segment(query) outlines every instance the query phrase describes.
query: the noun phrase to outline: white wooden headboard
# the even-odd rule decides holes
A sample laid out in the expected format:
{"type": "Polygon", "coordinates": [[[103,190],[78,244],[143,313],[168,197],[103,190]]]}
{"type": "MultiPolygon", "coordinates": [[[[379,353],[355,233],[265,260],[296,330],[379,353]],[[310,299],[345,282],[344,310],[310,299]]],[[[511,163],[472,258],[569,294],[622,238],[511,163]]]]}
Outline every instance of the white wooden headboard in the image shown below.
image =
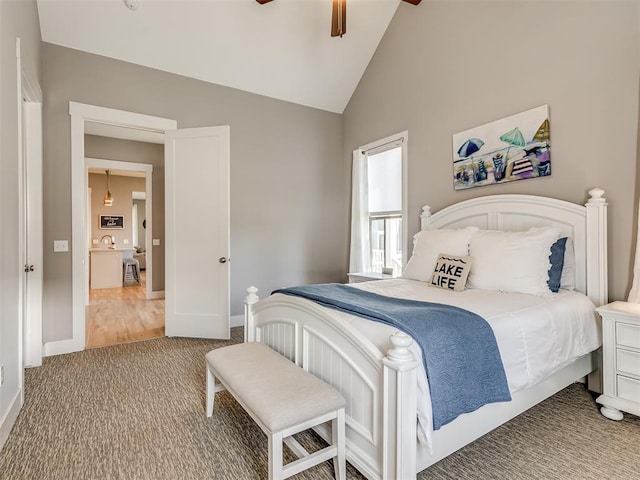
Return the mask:
{"type": "Polygon", "coordinates": [[[563,234],[573,239],[576,265],[576,289],[585,294],[598,306],[608,303],[607,258],[607,206],[603,189],[595,188],[588,192],[590,197],[585,206],[561,200],[539,196],[523,195],[497,195],[481,197],[468,200],[447,207],[435,213],[431,213],[429,206],[425,206],[421,215],[421,229],[458,228],[471,225],[484,229],[511,231],[525,230],[532,227],[552,226],[560,229],[563,234]]]}

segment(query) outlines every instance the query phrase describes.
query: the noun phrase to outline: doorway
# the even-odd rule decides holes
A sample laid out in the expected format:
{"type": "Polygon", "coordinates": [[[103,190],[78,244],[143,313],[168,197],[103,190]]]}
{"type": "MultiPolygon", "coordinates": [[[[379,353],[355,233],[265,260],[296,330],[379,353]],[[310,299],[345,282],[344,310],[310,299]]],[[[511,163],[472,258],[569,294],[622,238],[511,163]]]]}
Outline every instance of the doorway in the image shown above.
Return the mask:
{"type": "MultiPolygon", "coordinates": [[[[153,196],[153,165],[91,158],[86,158],[88,192],[87,197],[87,242],[89,249],[88,304],[86,308],[85,347],[92,348],[149,339],[164,336],[164,298],[153,291],[154,265],[151,253],[147,262],[147,254],[153,241],[153,228],[158,212],[163,217],[163,209],[158,209],[154,219],[153,196]],[[121,219],[121,224],[112,226],[102,219],[121,219]],[[108,190],[111,195],[109,206],[105,206],[104,196],[108,190]]],[[[94,138],[92,140],[108,140],[106,147],[122,146],[118,139],[94,138]]],[[[87,151],[96,152],[96,142],[89,142],[87,151]]],[[[135,142],[136,147],[156,147],[135,142]]]]}
{"type": "MultiPolygon", "coordinates": [[[[52,355],[80,351],[85,348],[86,330],[86,307],[89,303],[89,292],[87,278],[89,278],[89,243],[87,239],[87,176],[85,152],[85,133],[87,124],[92,123],[138,130],[139,132],[165,136],[164,131],[176,129],[178,123],[174,120],[84,104],[70,102],[69,109],[71,117],[72,194],[72,244],[78,246],[72,249],[72,274],[73,306],[72,339],[46,343],[46,355],[52,355]]],[[[147,253],[147,264],[152,262],[153,248],[148,248],[147,253]]],[[[152,296],[164,297],[164,292],[152,291],[152,296]]]]}
{"type": "MultiPolygon", "coordinates": [[[[165,139],[165,237],[164,254],[166,265],[165,279],[167,295],[165,311],[166,335],[215,338],[229,338],[229,206],[230,126],[188,128],[179,130],[175,120],[73,102],[68,102],[71,119],[72,243],[72,288],[73,294],[72,339],[48,342],[45,347],[47,356],[83,350],[85,346],[86,315],[85,308],[89,301],[89,290],[86,282],[89,272],[88,254],[89,250],[86,233],[87,213],[87,181],[85,167],[85,129],[87,122],[163,135],[165,139]],[[204,217],[208,219],[207,225],[216,225],[216,235],[184,235],[200,226],[204,217]],[[203,266],[199,252],[206,252],[207,264],[203,266]],[[216,194],[203,196],[198,193],[211,190],[216,194]],[[187,317],[192,322],[181,321],[187,317]],[[217,292],[213,298],[210,292],[217,292]]],[[[154,240],[151,250],[155,250],[157,244],[154,240]]]]}

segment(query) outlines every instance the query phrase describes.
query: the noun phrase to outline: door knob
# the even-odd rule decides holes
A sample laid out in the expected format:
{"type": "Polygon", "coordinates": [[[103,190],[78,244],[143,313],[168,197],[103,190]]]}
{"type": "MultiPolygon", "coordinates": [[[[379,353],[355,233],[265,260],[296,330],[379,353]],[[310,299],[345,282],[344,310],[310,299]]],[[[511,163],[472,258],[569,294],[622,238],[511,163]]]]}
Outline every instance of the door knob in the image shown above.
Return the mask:
{"type": "Polygon", "coordinates": [[[229,260],[225,257],[220,257],[219,259],[219,263],[223,263],[223,264],[227,262],[229,260]]]}

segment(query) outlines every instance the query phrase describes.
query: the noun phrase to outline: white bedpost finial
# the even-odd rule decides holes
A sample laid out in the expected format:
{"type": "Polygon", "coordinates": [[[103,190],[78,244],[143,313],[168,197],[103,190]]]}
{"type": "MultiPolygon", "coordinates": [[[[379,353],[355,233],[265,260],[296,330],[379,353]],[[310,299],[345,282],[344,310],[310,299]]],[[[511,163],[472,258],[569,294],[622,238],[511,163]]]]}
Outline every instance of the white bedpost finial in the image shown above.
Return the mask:
{"type": "Polygon", "coordinates": [[[256,337],[254,319],[253,315],[252,306],[258,302],[259,298],[257,294],[258,290],[255,286],[251,286],[246,289],[248,294],[245,299],[245,303],[244,334],[244,341],[247,342],[255,341],[256,337]]]}
{"type": "Polygon", "coordinates": [[[392,348],[387,353],[387,357],[391,360],[398,363],[404,363],[413,361],[414,357],[408,347],[413,343],[413,339],[410,336],[403,332],[397,332],[390,336],[390,343],[392,344],[392,348]]]}
{"type": "Polygon", "coordinates": [[[588,203],[601,203],[605,202],[605,200],[602,195],[606,194],[604,190],[596,187],[592,189],[588,192],[591,198],[588,201],[588,203]]]}
{"type": "Polygon", "coordinates": [[[421,230],[425,230],[428,223],[429,219],[432,214],[431,211],[431,207],[428,205],[426,205],[422,207],[422,212],[420,216],[421,224],[421,230]]]}
{"type": "Polygon", "coordinates": [[[259,300],[259,298],[257,294],[258,290],[258,288],[254,286],[251,286],[247,288],[247,292],[248,294],[245,300],[245,303],[249,305],[257,303],[259,300]]]}
{"type": "Polygon", "coordinates": [[[608,275],[607,246],[607,203],[604,197],[605,190],[598,188],[594,188],[588,191],[590,197],[586,204],[586,270],[589,274],[587,275],[586,294],[598,307],[608,302],[608,275]]]}

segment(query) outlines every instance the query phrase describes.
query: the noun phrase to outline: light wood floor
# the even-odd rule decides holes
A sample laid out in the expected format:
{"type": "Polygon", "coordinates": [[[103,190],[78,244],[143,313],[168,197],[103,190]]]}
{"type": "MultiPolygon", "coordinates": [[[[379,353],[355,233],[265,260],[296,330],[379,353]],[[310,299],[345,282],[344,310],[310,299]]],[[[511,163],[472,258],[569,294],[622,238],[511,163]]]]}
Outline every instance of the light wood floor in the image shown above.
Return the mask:
{"type": "Polygon", "coordinates": [[[92,348],[143,340],[164,336],[165,300],[161,299],[147,300],[145,296],[146,272],[142,271],[141,276],[141,285],[128,286],[120,288],[89,290],[89,304],[86,308],[86,348],[92,348]]]}

